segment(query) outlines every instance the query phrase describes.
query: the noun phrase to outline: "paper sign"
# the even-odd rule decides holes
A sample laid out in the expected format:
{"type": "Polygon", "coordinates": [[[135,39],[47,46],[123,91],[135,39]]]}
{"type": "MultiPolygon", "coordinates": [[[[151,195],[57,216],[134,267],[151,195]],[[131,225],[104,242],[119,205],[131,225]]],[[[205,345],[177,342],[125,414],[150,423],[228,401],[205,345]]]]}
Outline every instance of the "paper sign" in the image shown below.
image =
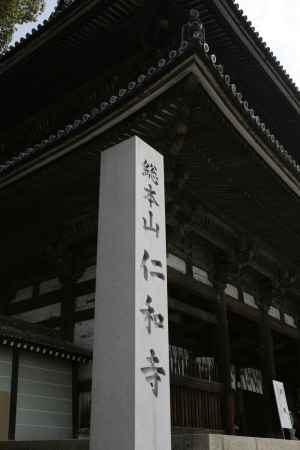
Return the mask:
{"type": "Polygon", "coordinates": [[[284,387],[283,383],[278,381],[273,380],[274,394],[275,392],[276,401],[280,420],[281,426],[284,429],[291,429],[293,428],[289,411],[284,387]]]}

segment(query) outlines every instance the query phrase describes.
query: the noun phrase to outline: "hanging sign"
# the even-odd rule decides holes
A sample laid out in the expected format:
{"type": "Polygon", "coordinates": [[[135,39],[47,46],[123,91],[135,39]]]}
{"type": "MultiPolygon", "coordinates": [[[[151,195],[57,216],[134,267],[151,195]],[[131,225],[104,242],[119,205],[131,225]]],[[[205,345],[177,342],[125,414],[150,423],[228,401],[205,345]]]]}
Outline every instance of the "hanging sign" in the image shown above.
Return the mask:
{"type": "Polygon", "coordinates": [[[280,420],[281,426],[284,429],[291,429],[293,428],[289,411],[284,387],[283,383],[278,381],[273,380],[273,385],[277,406],[280,420]]]}

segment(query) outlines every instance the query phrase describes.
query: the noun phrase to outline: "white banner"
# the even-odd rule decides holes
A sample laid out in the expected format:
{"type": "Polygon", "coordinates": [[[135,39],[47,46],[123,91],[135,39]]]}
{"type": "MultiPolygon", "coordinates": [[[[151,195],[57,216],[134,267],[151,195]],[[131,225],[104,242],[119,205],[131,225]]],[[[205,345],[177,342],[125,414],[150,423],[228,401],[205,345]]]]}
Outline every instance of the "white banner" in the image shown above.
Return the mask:
{"type": "Polygon", "coordinates": [[[276,401],[280,420],[281,426],[284,429],[291,429],[293,428],[289,411],[284,387],[283,383],[278,381],[273,380],[273,384],[276,401]]]}

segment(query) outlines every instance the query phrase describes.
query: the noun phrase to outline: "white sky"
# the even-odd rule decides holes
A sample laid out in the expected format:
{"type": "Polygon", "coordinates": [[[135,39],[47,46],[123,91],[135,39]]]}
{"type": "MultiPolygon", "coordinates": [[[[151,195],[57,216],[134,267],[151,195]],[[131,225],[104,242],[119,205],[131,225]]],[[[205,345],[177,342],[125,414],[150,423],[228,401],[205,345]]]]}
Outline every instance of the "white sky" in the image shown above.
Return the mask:
{"type": "Polygon", "coordinates": [[[300,60],[297,49],[300,42],[300,0],[238,0],[240,7],[248,17],[250,21],[279,60],[285,69],[300,88],[300,60]]]}
{"type": "MultiPolygon", "coordinates": [[[[297,54],[297,46],[300,42],[300,0],[238,0],[240,7],[252,22],[254,26],[271,49],[289,74],[294,80],[300,88],[300,59],[297,54]]],[[[31,23],[21,26],[15,34],[14,40],[18,40],[35,26],[38,24],[31,23]]],[[[56,5],[58,0],[47,0],[47,6],[45,11],[38,21],[41,22],[50,15],[56,5]]]]}

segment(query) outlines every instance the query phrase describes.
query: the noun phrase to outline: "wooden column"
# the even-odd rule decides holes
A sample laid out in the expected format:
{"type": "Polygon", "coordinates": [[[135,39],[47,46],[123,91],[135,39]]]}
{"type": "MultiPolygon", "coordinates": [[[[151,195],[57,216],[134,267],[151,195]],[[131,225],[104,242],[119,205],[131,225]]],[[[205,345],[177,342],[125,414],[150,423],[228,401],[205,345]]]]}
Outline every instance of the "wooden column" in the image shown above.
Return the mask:
{"type": "Polygon", "coordinates": [[[12,362],[11,387],[10,396],[10,402],[9,421],[9,425],[8,440],[15,440],[16,419],[17,405],[18,385],[19,365],[19,351],[15,348],[13,349],[12,362]]]}
{"type": "Polygon", "coordinates": [[[73,439],[77,439],[78,438],[79,426],[79,393],[78,372],[78,364],[73,362],[72,367],[72,435],[73,439]]]}
{"type": "Polygon", "coordinates": [[[234,434],[234,405],[233,394],[231,386],[231,367],[230,344],[229,329],[227,311],[224,294],[225,284],[218,282],[220,283],[215,283],[215,287],[217,296],[216,303],[217,327],[217,338],[218,350],[217,355],[218,361],[219,377],[224,386],[223,407],[223,421],[225,432],[229,434],[234,434]]]}
{"type": "Polygon", "coordinates": [[[272,380],[276,378],[276,372],[273,339],[270,322],[270,318],[268,313],[271,303],[272,292],[270,289],[270,293],[264,294],[264,295],[260,302],[261,319],[259,324],[260,342],[260,352],[261,364],[263,379],[263,394],[264,412],[265,432],[267,436],[273,436],[279,433],[276,417],[277,412],[273,389],[272,380]]]}
{"type": "MultiPolygon", "coordinates": [[[[295,409],[296,413],[294,417],[294,427],[296,430],[296,435],[299,439],[300,433],[300,337],[298,337],[295,342],[296,347],[295,356],[295,364],[294,368],[296,374],[296,378],[295,383],[296,389],[295,404],[296,408],[295,409]]],[[[297,319],[297,324],[298,330],[300,327],[300,312],[299,310],[295,310],[295,315],[297,319]]]]}
{"type": "Polygon", "coordinates": [[[72,342],[74,338],[74,325],[75,303],[75,292],[76,282],[81,275],[83,271],[81,266],[76,259],[76,255],[72,252],[66,249],[61,257],[59,257],[57,263],[59,274],[59,278],[63,286],[62,289],[61,316],[61,332],[62,338],[72,342]]]}
{"type": "Polygon", "coordinates": [[[8,282],[6,286],[4,285],[1,290],[2,292],[0,304],[0,314],[5,315],[7,314],[7,311],[10,303],[14,297],[16,293],[16,287],[13,282],[8,282]]]}
{"type": "Polygon", "coordinates": [[[236,396],[236,409],[238,410],[238,414],[240,419],[240,427],[239,434],[241,434],[247,436],[248,434],[247,427],[247,423],[245,407],[244,396],[244,391],[240,389],[237,389],[236,396]]]}
{"type": "Polygon", "coordinates": [[[72,342],[74,337],[74,316],[75,308],[74,289],[74,285],[72,276],[68,277],[69,278],[62,279],[63,285],[63,297],[61,305],[61,334],[64,339],[72,342]]]}

